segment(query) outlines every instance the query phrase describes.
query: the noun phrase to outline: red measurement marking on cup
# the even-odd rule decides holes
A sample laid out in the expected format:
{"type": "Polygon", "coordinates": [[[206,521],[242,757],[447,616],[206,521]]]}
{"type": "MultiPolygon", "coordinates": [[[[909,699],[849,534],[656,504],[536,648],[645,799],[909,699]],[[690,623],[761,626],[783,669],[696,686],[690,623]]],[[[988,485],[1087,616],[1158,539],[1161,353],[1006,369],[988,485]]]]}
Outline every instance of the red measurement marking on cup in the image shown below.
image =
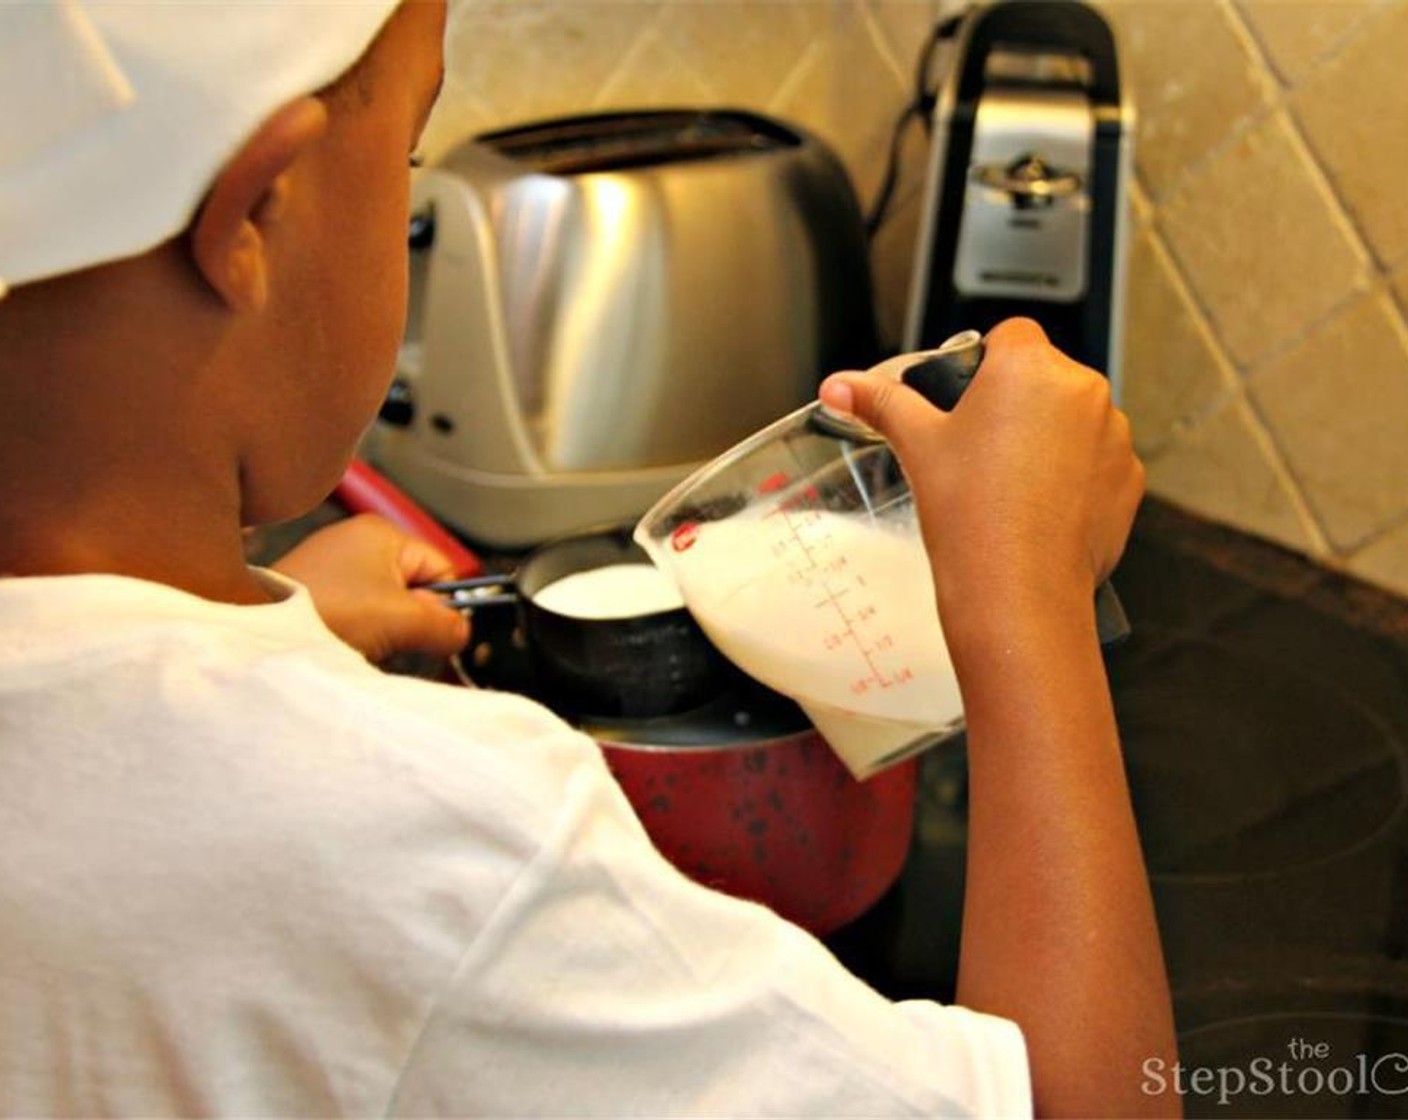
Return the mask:
{"type": "Polygon", "coordinates": [[[841,620],[841,627],[827,634],[823,640],[823,648],[829,651],[839,650],[844,644],[851,643],[864,661],[868,672],[851,680],[850,689],[853,695],[863,695],[874,689],[886,690],[907,683],[913,679],[913,673],[908,665],[902,665],[887,674],[877,660],[877,656],[895,648],[894,636],[884,632],[867,644],[858,627],[876,617],[877,611],[873,604],[863,604],[849,613],[841,600],[851,588],[834,589],[823,582],[824,596],[813,604],[816,609],[832,608],[841,620]]]}
{"type": "Polygon", "coordinates": [[[787,486],[790,480],[788,475],[783,472],[777,472],[761,481],[756,487],[757,493],[764,494],[777,492],[787,486]]]}
{"type": "Polygon", "coordinates": [[[689,521],[681,524],[671,534],[671,545],[674,551],[681,552],[688,550],[696,542],[700,529],[700,523],[696,521],[689,521]]]}

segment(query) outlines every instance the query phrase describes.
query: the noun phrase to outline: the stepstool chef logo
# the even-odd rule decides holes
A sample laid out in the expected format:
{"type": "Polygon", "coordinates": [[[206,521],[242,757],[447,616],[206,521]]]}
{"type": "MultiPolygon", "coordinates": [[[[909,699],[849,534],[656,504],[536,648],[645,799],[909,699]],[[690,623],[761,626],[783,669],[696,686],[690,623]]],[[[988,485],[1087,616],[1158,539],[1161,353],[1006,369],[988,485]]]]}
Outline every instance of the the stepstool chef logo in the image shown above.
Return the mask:
{"type": "Polygon", "coordinates": [[[1296,1036],[1289,1039],[1283,1054],[1257,1056],[1242,1064],[1214,1066],[1185,1066],[1181,1062],[1169,1063],[1160,1058],[1147,1058],[1142,1065],[1142,1091],[1149,1095],[1161,1095],[1172,1090],[1185,1097],[1196,1097],[1223,1107],[1250,1097],[1286,1100],[1290,1098],[1396,1098],[1408,1095],[1408,1056],[1403,1053],[1336,1053],[1333,1044],[1319,1039],[1296,1036]]]}

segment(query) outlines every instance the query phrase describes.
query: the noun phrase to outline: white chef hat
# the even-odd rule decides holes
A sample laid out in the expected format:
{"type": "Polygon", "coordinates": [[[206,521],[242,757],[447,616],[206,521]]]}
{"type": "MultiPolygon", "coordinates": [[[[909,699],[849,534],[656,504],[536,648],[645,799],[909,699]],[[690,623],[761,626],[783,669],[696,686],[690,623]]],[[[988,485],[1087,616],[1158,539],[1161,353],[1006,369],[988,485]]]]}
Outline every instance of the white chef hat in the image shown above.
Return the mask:
{"type": "Polygon", "coordinates": [[[0,297],[9,287],[140,254],[185,229],[218,170],[262,121],[284,103],[333,82],[365,52],[399,0],[0,0],[0,297]]]}

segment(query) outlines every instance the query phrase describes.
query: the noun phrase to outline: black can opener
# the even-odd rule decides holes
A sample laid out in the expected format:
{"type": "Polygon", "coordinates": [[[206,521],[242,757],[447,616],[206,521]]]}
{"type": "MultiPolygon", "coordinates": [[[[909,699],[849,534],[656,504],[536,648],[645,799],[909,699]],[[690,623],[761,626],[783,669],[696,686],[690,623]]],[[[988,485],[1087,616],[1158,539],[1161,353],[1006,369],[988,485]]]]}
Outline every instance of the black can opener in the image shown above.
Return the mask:
{"type": "MultiPolygon", "coordinates": [[[[977,373],[985,353],[981,333],[968,329],[949,338],[938,348],[897,372],[899,380],[945,411],[953,409],[977,373]]],[[[1129,638],[1131,628],[1127,615],[1111,583],[1107,580],[1096,587],[1095,598],[1097,633],[1102,646],[1109,647],[1129,638]]],[[[833,434],[848,435],[841,430],[847,425],[836,417],[830,417],[833,434]]],[[[852,420],[850,438],[858,434],[852,420]]]]}

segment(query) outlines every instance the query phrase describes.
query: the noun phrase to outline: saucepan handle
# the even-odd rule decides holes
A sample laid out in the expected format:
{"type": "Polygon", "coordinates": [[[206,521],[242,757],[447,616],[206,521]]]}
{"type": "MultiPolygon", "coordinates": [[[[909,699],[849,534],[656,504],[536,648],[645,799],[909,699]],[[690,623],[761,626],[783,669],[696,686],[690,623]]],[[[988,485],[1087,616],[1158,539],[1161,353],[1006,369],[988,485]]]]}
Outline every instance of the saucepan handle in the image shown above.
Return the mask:
{"type": "Polygon", "coordinates": [[[481,607],[519,602],[520,597],[515,587],[513,577],[509,575],[491,574],[421,585],[421,589],[433,591],[444,596],[448,605],[460,610],[473,610],[481,607]]]}

